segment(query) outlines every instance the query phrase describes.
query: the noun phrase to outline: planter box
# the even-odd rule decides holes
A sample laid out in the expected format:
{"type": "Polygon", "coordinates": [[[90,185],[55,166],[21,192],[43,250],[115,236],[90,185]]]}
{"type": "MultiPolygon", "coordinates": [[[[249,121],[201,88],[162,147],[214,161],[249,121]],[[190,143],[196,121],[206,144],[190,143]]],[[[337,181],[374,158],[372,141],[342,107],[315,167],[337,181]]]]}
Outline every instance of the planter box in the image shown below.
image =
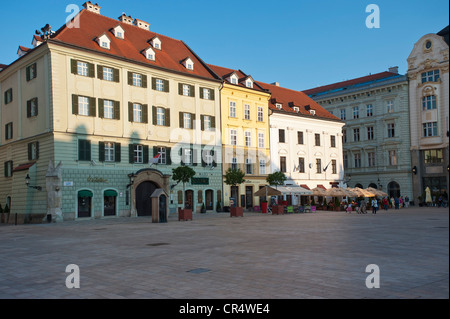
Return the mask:
{"type": "Polygon", "coordinates": [[[284,206],[282,205],[277,205],[272,207],[272,214],[275,215],[284,214],[284,206]]]}
{"type": "Polygon", "coordinates": [[[186,221],[187,220],[192,220],[192,210],[190,209],[179,209],[178,211],[179,217],[179,221],[182,220],[186,221]]]}
{"type": "Polygon", "coordinates": [[[231,207],[230,210],[230,217],[243,217],[243,207],[231,207]]]}
{"type": "Polygon", "coordinates": [[[267,213],[267,211],[268,203],[266,202],[262,202],[261,205],[261,212],[263,213],[267,213]]]}

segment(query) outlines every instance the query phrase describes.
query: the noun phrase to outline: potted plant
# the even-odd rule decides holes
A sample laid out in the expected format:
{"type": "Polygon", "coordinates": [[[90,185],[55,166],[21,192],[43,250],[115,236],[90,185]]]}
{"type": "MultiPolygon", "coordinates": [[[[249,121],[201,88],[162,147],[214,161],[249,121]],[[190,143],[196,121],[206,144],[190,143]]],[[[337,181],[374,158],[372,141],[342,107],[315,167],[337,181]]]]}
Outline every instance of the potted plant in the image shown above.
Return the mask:
{"type": "MultiPolygon", "coordinates": [[[[284,185],[284,184],[287,179],[286,175],[282,172],[281,171],[277,171],[273,173],[268,175],[266,179],[267,183],[272,186],[276,186],[275,187],[284,185]]],[[[283,214],[284,212],[284,206],[282,205],[276,205],[272,207],[272,214],[283,214]]]]}
{"type": "MultiPolygon", "coordinates": [[[[245,182],[245,173],[240,169],[235,170],[230,167],[226,172],[225,175],[225,184],[229,185],[234,187],[241,184],[245,182]]],[[[239,216],[243,217],[243,207],[238,207],[235,205],[232,207],[230,207],[230,217],[237,216],[235,217],[239,216]]]]}
{"type": "Polygon", "coordinates": [[[201,212],[202,214],[206,213],[206,208],[204,203],[202,203],[201,212]]]}
{"type": "Polygon", "coordinates": [[[216,204],[216,212],[222,212],[221,202],[220,199],[219,199],[216,204]]]}
{"type": "Polygon", "coordinates": [[[188,209],[186,208],[185,195],[185,184],[190,181],[192,177],[196,175],[196,172],[191,168],[187,166],[181,166],[172,170],[173,174],[172,179],[178,183],[182,182],[183,184],[183,204],[184,202],[183,208],[178,208],[179,216],[179,220],[188,220],[188,219],[192,220],[192,209],[188,209]]]}

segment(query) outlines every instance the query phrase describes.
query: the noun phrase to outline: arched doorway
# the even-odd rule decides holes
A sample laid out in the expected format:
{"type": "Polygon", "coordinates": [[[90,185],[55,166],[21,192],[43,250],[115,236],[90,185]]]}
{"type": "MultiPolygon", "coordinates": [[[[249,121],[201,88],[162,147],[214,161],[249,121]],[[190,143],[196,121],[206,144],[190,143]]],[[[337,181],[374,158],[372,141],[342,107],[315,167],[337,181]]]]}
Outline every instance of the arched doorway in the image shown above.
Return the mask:
{"type": "Polygon", "coordinates": [[[376,189],[378,188],[376,184],[375,183],[371,183],[370,185],[369,183],[369,187],[376,189]]]}
{"type": "Polygon", "coordinates": [[[92,217],[92,202],[93,192],[89,190],[82,190],[78,191],[78,209],[77,214],[78,218],[88,218],[92,217]]]}
{"type": "Polygon", "coordinates": [[[205,199],[206,205],[205,203],[206,209],[207,210],[213,210],[214,208],[214,204],[213,197],[214,191],[212,190],[206,190],[205,195],[205,199]]]}
{"type": "Polygon", "coordinates": [[[186,190],[185,195],[185,208],[194,210],[194,205],[193,207],[194,201],[194,191],[192,190],[186,190]]]}
{"type": "Polygon", "coordinates": [[[358,183],[355,185],[355,187],[363,189],[363,188],[362,184],[358,183]]]}
{"type": "Polygon", "coordinates": [[[393,197],[396,198],[400,197],[400,186],[397,182],[393,181],[389,183],[387,187],[387,192],[389,195],[389,197],[393,197]]]}
{"type": "Polygon", "coordinates": [[[152,201],[151,196],[158,187],[154,182],[149,181],[145,181],[140,183],[136,190],[136,204],[137,216],[152,216],[152,201]]]}
{"type": "Polygon", "coordinates": [[[115,216],[116,214],[117,200],[118,193],[114,190],[105,190],[103,194],[104,198],[103,197],[104,209],[104,213],[103,211],[104,216],[115,216]]]}

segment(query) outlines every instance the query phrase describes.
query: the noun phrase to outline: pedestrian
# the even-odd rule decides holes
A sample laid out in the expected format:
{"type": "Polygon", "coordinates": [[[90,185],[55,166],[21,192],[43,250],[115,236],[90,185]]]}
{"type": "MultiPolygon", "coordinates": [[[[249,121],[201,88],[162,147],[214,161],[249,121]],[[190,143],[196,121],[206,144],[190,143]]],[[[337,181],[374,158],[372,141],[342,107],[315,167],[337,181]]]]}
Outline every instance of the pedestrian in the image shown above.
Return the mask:
{"type": "Polygon", "coordinates": [[[402,208],[403,206],[403,198],[401,195],[399,198],[399,208],[402,208]]]}
{"type": "Polygon", "coordinates": [[[399,207],[400,202],[398,197],[397,197],[394,199],[395,207],[396,210],[400,208],[399,207]]]}
{"type": "Polygon", "coordinates": [[[393,196],[391,196],[390,200],[391,204],[391,208],[394,208],[395,206],[395,200],[393,196]]]}
{"type": "Polygon", "coordinates": [[[366,208],[367,208],[366,200],[364,198],[361,203],[361,212],[362,214],[366,214],[367,212],[366,208]]]}
{"type": "Polygon", "coordinates": [[[442,207],[443,201],[442,195],[440,195],[438,199],[438,207],[442,207]]]}
{"type": "Polygon", "coordinates": [[[409,198],[407,195],[405,198],[405,205],[407,209],[409,206],[409,198]]]}
{"type": "Polygon", "coordinates": [[[383,201],[383,205],[386,212],[388,210],[389,202],[387,197],[384,197],[383,201]]]}
{"type": "Polygon", "coordinates": [[[376,214],[376,213],[378,206],[378,202],[376,197],[375,196],[372,200],[371,207],[372,205],[372,214],[376,214]]]}

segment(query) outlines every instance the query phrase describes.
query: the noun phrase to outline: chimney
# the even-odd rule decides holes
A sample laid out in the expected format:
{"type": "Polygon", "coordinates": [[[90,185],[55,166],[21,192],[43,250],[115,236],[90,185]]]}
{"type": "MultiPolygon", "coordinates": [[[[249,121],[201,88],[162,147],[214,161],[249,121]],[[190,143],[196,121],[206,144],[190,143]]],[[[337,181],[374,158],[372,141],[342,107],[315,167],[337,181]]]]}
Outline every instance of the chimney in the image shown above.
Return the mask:
{"type": "Polygon", "coordinates": [[[149,30],[149,28],[150,24],[144,21],[137,19],[135,19],[133,23],[134,25],[139,27],[140,28],[147,30],[149,30]]]}
{"type": "Polygon", "coordinates": [[[280,87],[280,86],[279,82],[274,82],[270,84],[278,87],[280,87]]]}
{"type": "Polygon", "coordinates": [[[388,70],[389,72],[398,74],[398,66],[394,66],[396,67],[390,67],[388,70]]]}
{"type": "Polygon", "coordinates": [[[99,14],[100,14],[101,7],[96,3],[95,5],[89,1],[85,3],[84,2],[83,6],[86,10],[99,14]]]}
{"type": "Polygon", "coordinates": [[[131,25],[133,24],[133,20],[131,16],[128,16],[128,18],[124,12],[118,19],[122,22],[127,24],[131,25]]]}

